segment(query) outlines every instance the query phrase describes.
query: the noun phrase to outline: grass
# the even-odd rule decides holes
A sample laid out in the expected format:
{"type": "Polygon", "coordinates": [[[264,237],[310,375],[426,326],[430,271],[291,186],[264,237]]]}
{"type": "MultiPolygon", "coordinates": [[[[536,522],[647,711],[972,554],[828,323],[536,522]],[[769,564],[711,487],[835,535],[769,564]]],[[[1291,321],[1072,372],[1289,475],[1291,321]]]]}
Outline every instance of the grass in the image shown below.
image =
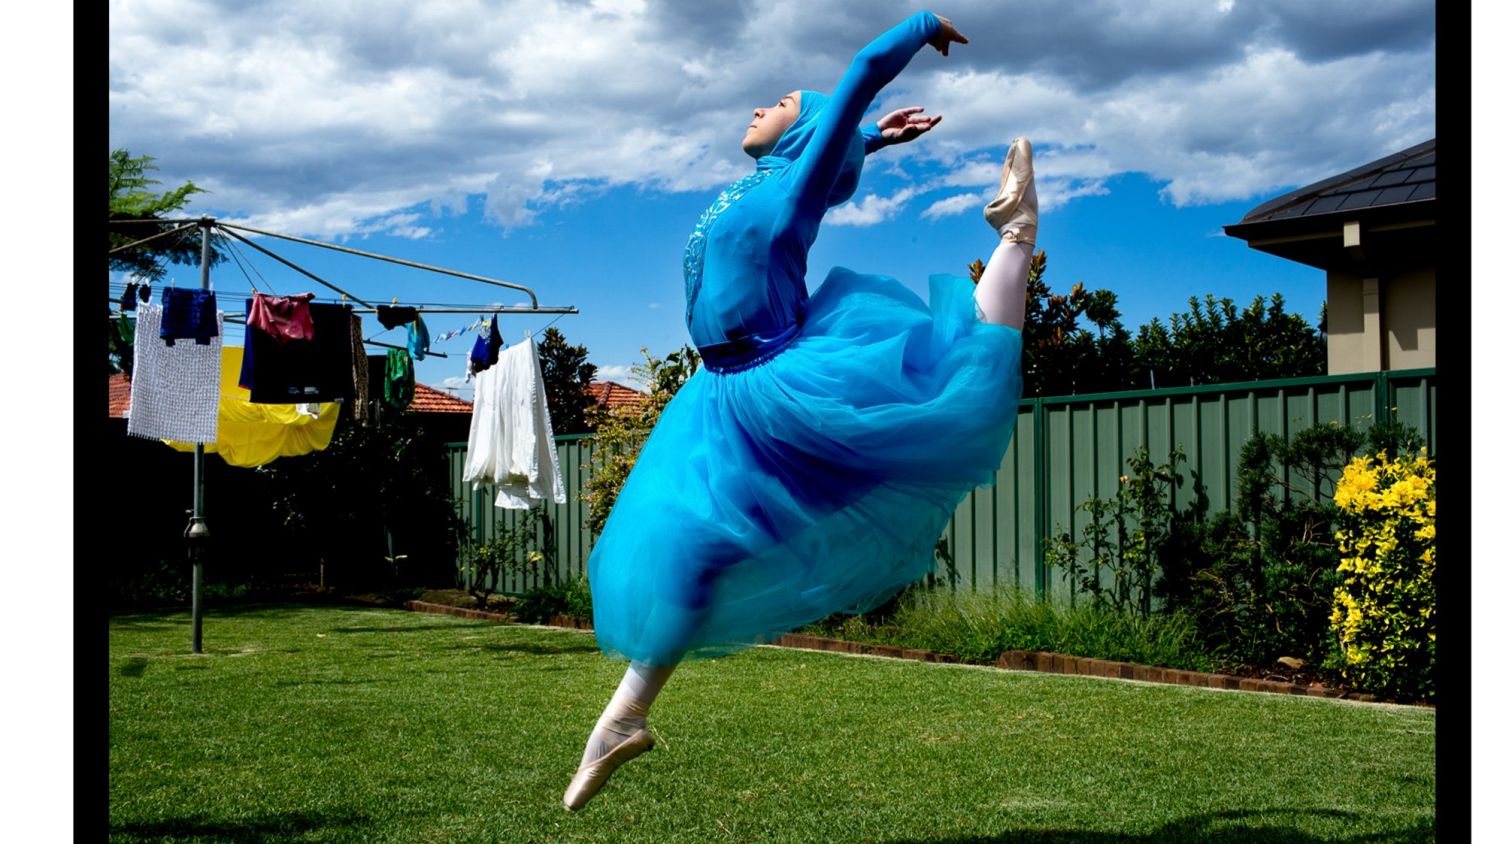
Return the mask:
{"type": "Polygon", "coordinates": [[[543,841],[1012,842],[1397,842],[1434,840],[1434,711],[1428,710],[768,649],[687,665],[672,679],[652,712],[659,747],[625,767],[581,815],[567,814],[559,804],[588,732],[624,669],[598,655],[590,635],[385,609],[287,606],[225,607],[204,622],[204,655],[189,654],[190,624],[186,613],[117,615],[110,621],[110,841],[539,842],[543,841]]]}
{"type": "Polygon", "coordinates": [[[903,593],[886,621],[874,624],[864,615],[823,620],[803,632],[855,641],[923,649],[954,655],[967,662],[992,665],[1000,654],[1009,650],[1032,650],[1198,671],[1214,671],[1215,663],[1196,640],[1192,619],[1180,614],[1157,614],[1144,618],[1092,604],[1073,607],[1043,602],[1026,592],[952,590],[941,588],[914,588],[903,593]]]}

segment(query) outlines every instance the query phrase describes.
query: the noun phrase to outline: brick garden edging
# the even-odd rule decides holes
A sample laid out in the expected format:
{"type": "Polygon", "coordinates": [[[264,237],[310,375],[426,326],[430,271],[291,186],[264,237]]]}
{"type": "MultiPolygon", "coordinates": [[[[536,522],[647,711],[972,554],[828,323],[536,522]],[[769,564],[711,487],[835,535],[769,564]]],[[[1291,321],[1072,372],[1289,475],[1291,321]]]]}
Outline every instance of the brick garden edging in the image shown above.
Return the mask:
{"type": "MultiPolygon", "coordinates": [[[[1015,650],[1003,652],[993,666],[1002,669],[1097,677],[1230,690],[1286,694],[1364,702],[1388,702],[1374,695],[1335,688],[1309,686],[1292,683],[1142,665],[1044,652],[1015,650]]],[[[922,649],[880,644],[873,645],[802,634],[786,634],[768,644],[777,647],[954,664],[961,662],[956,656],[922,649]]],[[[406,609],[509,622],[516,620],[511,615],[412,600],[404,603],[406,609]]],[[[547,626],[591,631],[591,620],[554,615],[547,626]]]]}
{"type": "MultiPolygon", "coordinates": [[[[435,613],[513,623],[518,623],[514,617],[507,613],[500,613],[469,608],[463,608],[417,600],[410,600],[403,603],[404,608],[414,611],[435,613]]],[[[546,626],[559,627],[569,629],[592,630],[592,624],[590,620],[558,615],[551,618],[546,626]]]]}

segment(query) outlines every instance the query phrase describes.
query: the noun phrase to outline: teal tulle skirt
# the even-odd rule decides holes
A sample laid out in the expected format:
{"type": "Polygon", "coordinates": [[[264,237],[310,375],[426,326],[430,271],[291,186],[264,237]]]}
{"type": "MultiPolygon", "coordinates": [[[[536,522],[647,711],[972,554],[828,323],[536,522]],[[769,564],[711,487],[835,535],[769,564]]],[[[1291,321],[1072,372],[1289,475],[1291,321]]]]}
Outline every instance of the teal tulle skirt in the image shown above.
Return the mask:
{"type": "Polygon", "coordinates": [[[588,561],[597,643],[606,654],[659,665],[742,650],[835,612],[859,612],[875,607],[932,569],[934,544],[961,500],[975,487],[991,485],[1013,431],[1021,392],[1019,331],[976,319],[972,281],[947,274],[930,279],[930,306],[894,279],[836,268],[810,298],[803,330],[771,359],[737,372],[697,371],[665,408],[621,491],[588,561]]]}

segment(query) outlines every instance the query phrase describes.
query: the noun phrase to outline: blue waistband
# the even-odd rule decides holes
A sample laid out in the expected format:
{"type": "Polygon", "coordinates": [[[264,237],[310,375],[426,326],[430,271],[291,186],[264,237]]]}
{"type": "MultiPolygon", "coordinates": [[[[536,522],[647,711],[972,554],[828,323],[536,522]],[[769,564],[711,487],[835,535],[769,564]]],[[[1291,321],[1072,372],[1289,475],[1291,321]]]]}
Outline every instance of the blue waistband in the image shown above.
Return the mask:
{"type": "Polygon", "coordinates": [[[713,373],[726,374],[741,371],[765,363],[785,349],[800,333],[802,326],[796,322],[779,331],[769,335],[759,334],[742,339],[703,345],[698,348],[704,367],[713,373]]]}

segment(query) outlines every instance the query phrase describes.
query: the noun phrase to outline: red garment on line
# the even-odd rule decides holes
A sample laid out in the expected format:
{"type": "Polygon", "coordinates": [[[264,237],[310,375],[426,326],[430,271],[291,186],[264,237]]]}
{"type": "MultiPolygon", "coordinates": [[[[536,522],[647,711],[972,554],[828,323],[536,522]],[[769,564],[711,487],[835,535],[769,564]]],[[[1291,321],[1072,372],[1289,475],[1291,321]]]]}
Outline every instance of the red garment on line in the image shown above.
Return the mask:
{"type": "Polygon", "coordinates": [[[283,297],[269,296],[255,292],[246,324],[260,329],[268,334],[280,344],[293,340],[312,340],[314,331],[312,317],[308,303],[315,297],[312,292],[283,297]]]}

